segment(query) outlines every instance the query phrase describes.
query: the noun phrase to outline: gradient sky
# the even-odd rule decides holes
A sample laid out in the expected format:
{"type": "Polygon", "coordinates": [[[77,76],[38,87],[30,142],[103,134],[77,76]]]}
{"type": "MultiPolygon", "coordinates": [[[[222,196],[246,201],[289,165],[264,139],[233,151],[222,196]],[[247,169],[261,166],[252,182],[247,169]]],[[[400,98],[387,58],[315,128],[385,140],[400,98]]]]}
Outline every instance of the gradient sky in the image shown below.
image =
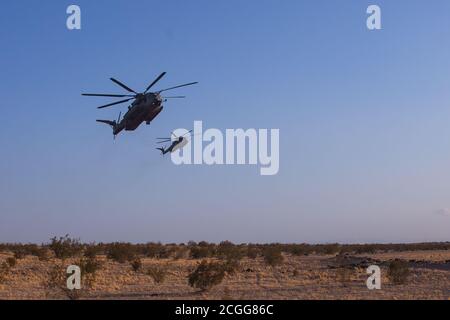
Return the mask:
{"type": "Polygon", "coordinates": [[[247,242],[410,242],[450,240],[450,27],[449,0],[353,1],[255,1],[160,1],[126,0],[26,1],[2,1],[0,12],[1,123],[0,128],[0,242],[43,242],[53,236],[68,234],[86,241],[181,242],[192,240],[247,242]],[[260,176],[257,166],[175,166],[155,150],[155,137],[168,135],[176,127],[192,128],[193,120],[203,120],[205,128],[280,128],[280,173],[275,176],[260,176]],[[114,144],[110,128],[95,122],[98,118],[115,119],[126,104],[101,111],[94,108],[110,99],[80,97],[81,92],[123,93],[107,78],[116,77],[137,90],[142,90],[162,71],[168,72],[157,88],[193,81],[201,84],[174,92],[187,95],[188,99],[166,103],[164,112],[150,125],[119,136],[114,144]],[[381,5],[383,31],[369,31],[366,27],[366,9],[369,4],[381,5]],[[69,31],[66,27],[66,7],[73,3],[80,5],[82,12],[82,31],[69,31]]]}

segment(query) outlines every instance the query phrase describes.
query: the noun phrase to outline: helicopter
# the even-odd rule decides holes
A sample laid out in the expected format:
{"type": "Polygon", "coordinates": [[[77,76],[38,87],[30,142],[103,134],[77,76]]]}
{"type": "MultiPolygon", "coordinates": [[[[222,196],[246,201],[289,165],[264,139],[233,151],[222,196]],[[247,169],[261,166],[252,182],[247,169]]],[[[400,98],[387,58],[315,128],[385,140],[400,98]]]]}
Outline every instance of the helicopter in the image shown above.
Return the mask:
{"type": "Polygon", "coordinates": [[[84,96],[97,97],[104,97],[127,98],[125,99],[98,107],[98,109],[101,109],[128,102],[128,101],[135,100],[128,106],[128,110],[121,120],[121,111],[117,121],[105,120],[95,120],[98,122],[107,124],[111,126],[113,130],[114,139],[122,130],[133,131],[139,127],[144,121],[148,126],[154,118],[156,118],[163,109],[162,103],[167,101],[168,99],[185,98],[185,96],[180,96],[162,97],[161,93],[171,90],[196,84],[199,82],[192,82],[176,86],[153,92],[148,91],[167,74],[163,72],[148,86],[144,92],[138,93],[115,78],[110,78],[110,80],[130,93],[131,94],[105,94],[85,93],[81,94],[84,96]]]}
{"type": "Polygon", "coordinates": [[[179,137],[177,137],[173,132],[172,135],[175,139],[171,138],[156,138],[162,141],[156,142],[159,144],[163,143],[172,142],[172,144],[167,148],[162,147],[156,148],[156,149],[161,151],[162,155],[164,155],[169,152],[172,153],[179,149],[183,148],[189,141],[186,137],[186,135],[190,134],[194,130],[190,130],[190,131],[179,137]]]}

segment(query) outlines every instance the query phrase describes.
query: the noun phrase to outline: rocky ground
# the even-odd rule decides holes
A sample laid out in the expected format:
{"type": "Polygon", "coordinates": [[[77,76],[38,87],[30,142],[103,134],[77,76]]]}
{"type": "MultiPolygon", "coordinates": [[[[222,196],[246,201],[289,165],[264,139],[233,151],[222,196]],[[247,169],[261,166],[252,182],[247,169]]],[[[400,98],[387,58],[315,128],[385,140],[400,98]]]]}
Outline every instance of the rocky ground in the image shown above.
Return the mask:
{"type": "MultiPolygon", "coordinates": [[[[386,253],[339,257],[322,255],[296,256],[284,255],[284,261],[281,265],[273,267],[266,265],[262,258],[252,259],[244,258],[240,263],[235,274],[227,275],[222,283],[205,292],[201,292],[189,286],[187,279],[189,273],[194,270],[199,261],[190,259],[143,259],[141,271],[134,272],[129,263],[120,263],[111,261],[102,256],[98,258],[101,262],[101,266],[89,284],[89,289],[85,287],[74,297],[84,299],[446,299],[450,299],[450,251],[416,251],[414,252],[386,253]],[[410,269],[410,276],[405,284],[397,285],[390,282],[387,276],[388,261],[399,258],[409,261],[410,269]],[[366,286],[366,267],[372,264],[380,265],[382,272],[382,290],[368,290],[366,286]],[[167,273],[162,283],[157,283],[144,271],[155,266],[167,273]],[[342,275],[343,265],[347,271],[342,275]]],[[[61,261],[53,258],[47,261],[41,261],[35,256],[27,256],[22,259],[18,259],[15,266],[11,267],[0,279],[0,299],[67,299],[75,296],[63,290],[51,280],[55,270],[60,270],[77,261],[73,260],[61,261]],[[54,268],[61,265],[61,269],[54,268]]],[[[13,255],[5,252],[0,254],[0,264],[13,255]]]]}

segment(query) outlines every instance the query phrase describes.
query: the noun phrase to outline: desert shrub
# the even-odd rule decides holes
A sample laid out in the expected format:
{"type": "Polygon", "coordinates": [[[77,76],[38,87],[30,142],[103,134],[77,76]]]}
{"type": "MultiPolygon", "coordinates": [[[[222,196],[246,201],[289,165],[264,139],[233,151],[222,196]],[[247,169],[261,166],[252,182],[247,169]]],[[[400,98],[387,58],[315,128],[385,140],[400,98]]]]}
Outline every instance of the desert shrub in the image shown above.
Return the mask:
{"type": "Polygon", "coordinates": [[[175,244],[165,245],[165,250],[161,253],[159,257],[162,258],[170,258],[177,259],[185,257],[187,257],[188,249],[182,246],[179,246],[175,244]]]}
{"type": "Polygon", "coordinates": [[[294,245],[289,247],[288,252],[292,254],[292,255],[299,256],[303,255],[307,253],[307,250],[301,245],[294,245]]]}
{"type": "Polygon", "coordinates": [[[40,261],[48,261],[50,258],[50,254],[51,256],[49,249],[45,247],[41,247],[39,248],[38,248],[34,251],[33,255],[37,257],[40,261]]]}
{"type": "Polygon", "coordinates": [[[80,254],[83,249],[81,244],[78,239],[72,239],[68,235],[58,238],[56,237],[52,238],[50,243],[48,246],[54,253],[56,257],[63,260],[80,254]]]}
{"type": "Polygon", "coordinates": [[[62,264],[54,264],[50,270],[48,274],[47,278],[44,282],[44,286],[46,290],[46,296],[49,298],[59,298],[64,297],[71,300],[78,300],[82,295],[82,290],[68,290],[67,285],[66,270],[62,264]]]}
{"type": "Polygon", "coordinates": [[[232,297],[230,289],[227,286],[224,290],[223,295],[221,298],[221,300],[233,300],[233,297],[232,297]]]}
{"type": "Polygon", "coordinates": [[[405,283],[410,273],[408,263],[407,261],[397,259],[393,261],[392,260],[389,264],[388,271],[388,277],[392,283],[397,284],[395,285],[403,284],[405,283]]]}
{"type": "Polygon", "coordinates": [[[22,248],[18,248],[14,250],[14,258],[18,260],[25,258],[26,254],[25,250],[22,249],[22,248]]]}
{"type": "Polygon", "coordinates": [[[178,246],[180,247],[177,247],[175,252],[174,253],[173,258],[177,260],[178,259],[183,259],[188,257],[189,255],[189,249],[183,246],[178,246]]]}
{"type": "Polygon", "coordinates": [[[37,249],[37,245],[33,244],[5,244],[1,246],[3,247],[0,251],[8,251],[12,252],[17,260],[22,259],[27,255],[32,255],[36,247],[37,249]]]}
{"type": "Polygon", "coordinates": [[[273,246],[269,246],[269,247],[264,248],[263,253],[264,259],[267,264],[271,266],[281,265],[284,260],[281,251],[278,247],[273,246]]]}
{"type": "Polygon", "coordinates": [[[239,246],[234,245],[233,243],[228,241],[225,241],[220,243],[217,247],[215,254],[219,259],[232,260],[241,260],[244,255],[244,253],[241,247],[239,246]]]}
{"type": "Polygon", "coordinates": [[[147,269],[146,274],[148,275],[153,279],[155,283],[160,283],[164,282],[167,272],[166,268],[162,266],[151,266],[147,269]]]}
{"type": "Polygon", "coordinates": [[[322,245],[317,245],[315,249],[316,253],[321,254],[329,255],[338,253],[340,251],[340,247],[339,244],[326,244],[322,245]]]}
{"type": "Polygon", "coordinates": [[[163,244],[159,243],[147,243],[143,248],[142,253],[146,256],[152,258],[160,258],[167,257],[168,253],[167,249],[163,244]]]}
{"type": "Polygon", "coordinates": [[[6,280],[10,270],[10,267],[8,263],[7,262],[3,262],[0,266],[0,284],[4,283],[6,280]]]}
{"type": "Polygon", "coordinates": [[[197,243],[197,245],[193,245],[189,246],[190,252],[191,257],[194,259],[199,259],[211,257],[215,254],[215,246],[214,244],[210,244],[204,241],[197,243]]]}
{"type": "Polygon", "coordinates": [[[193,287],[199,289],[203,291],[207,290],[221,283],[225,275],[225,269],[222,263],[212,262],[208,262],[204,259],[190,275],[189,273],[188,280],[189,284],[193,287]]]}
{"type": "Polygon", "coordinates": [[[9,248],[11,252],[13,252],[14,256],[17,260],[22,259],[28,255],[30,255],[35,256],[39,258],[39,260],[44,260],[41,258],[45,255],[48,255],[48,250],[49,249],[44,246],[39,246],[35,244],[18,244],[14,245],[9,245],[9,248]]]}
{"type": "Polygon", "coordinates": [[[228,274],[235,274],[239,267],[239,265],[240,265],[238,260],[231,259],[221,264],[224,271],[225,272],[228,274]]]}
{"type": "Polygon", "coordinates": [[[94,244],[90,244],[85,247],[83,255],[84,255],[84,257],[93,259],[94,258],[101,253],[101,246],[96,245],[94,244]]]}
{"type": "Polygon", "coordinates": [[[97,274],[97,272],[101,269],[102,265],[102,262],[100,261],[94,256],[95,257],[83,257],[75,264],[80,268],[82,280],[82,286],[84,287],[91,288],[95,282],[97,274]]]}
{"type": "Polygon", "coordinates": [[[172,257],[175,253],[176,252],[176,248],[169,246],[162,246],[162,249],[158,255],[157,258],[162,259],[168,259],[172,257]]]}
{"type": "Polygon", "coordinates": [[[76,264],[80,269],[82,276],[92,274],[94,274],[101,269],[102,265],[102,264],[99,260],[94,257],[93,258],[89,257],[82,257],[76,264]]]}
{"type": "Polygon", "coordinates": [[[247,246],[247,254],[246,254],[249,259],[256,259],[258,256],[260,252],[260,251],[257,247],[251,246],[247,246]]]}
{"type": "Polygon", "coordinates": [[[58,264],[54,264],[51,268],[48,273],[47,278],[44,283],[46,289],[55,289],[60,287],[64,285],[64,276],[63,278],[64,271],[62,266],[58,264]]]}
{"type": "Polygon", "coordinates": [[[10,268],[12,268],[16,266],[17,261],[15,257],[8,257],[6,260],[6,262],[10,268]]]}
{"type": "Polygon", "coordinates": [[[298,244],[283,244],[275,243],[273,244],[257,245],[262,251],[268,247],[274,248],[279,251],[283,253],[299,256],[303,255],[307,255],[313,253],[314,251],[319,253],[323,252],[324,248],[324,245],[320,245],[298,244]]]}
{"type": "Polygon", "coordinates": [[[131,262],[131,266],[134,272],[138,272],[142,267],[142,263],[141,259],[137,258],[131,262]]]}
{"type": "Polygon", "coordinates": [[[200,247],[196,246],[198,247],[192,247],[190,250],[190,254],[193,259],[199,259],[209,257],[212,255],[210,249],[206,247],[200,247]]]}
{"type": "Polygon", "coordinates": [[[340,267],[336,269],[336,277],[338,282],[345,286],[351,281],[352,270],[348,268],[344,267],[340,267]]]}
{"type": "Polygon", "coordinates": [[[107,253],[107,257],[117,262],[122,263],[129,261],[133,261],[135,259],[136,255],[136,249],[132,244],[126,243],[113,243],[108,246],[107,253]]]}

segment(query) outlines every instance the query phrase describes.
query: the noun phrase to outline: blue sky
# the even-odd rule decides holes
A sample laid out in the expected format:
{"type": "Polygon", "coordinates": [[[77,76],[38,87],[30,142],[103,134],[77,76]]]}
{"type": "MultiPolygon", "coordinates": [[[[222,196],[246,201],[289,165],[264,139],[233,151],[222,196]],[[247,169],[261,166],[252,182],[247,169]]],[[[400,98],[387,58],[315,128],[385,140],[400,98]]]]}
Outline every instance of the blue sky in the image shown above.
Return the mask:
{"type": "Polygon", "coordinates": [[[68,233],[85,241],[182,242],[193,240],[248,242],[400,242],[450,240],[450,125],[450,59],[450,4],[447,0],[369,1],[157,1],[82,0],[78,1],[10,1],[2,3],[0,14],[1,125],[0,130],[0,241],[47,241],[50,237],[68,233]],[[155,150],[155,138],[180,127],[191,128],[194,120],[202,120],[206,128],[280,128],[280,172],[277,176],[263,177],[256,166],[175,166],[155,150]],[[186,94],[188,99],[166,103],[164,112],[150,125],[122,135],[113,143],[110,128],[96,123],[95,118],[115,119],[125,105],[103,110],[94,108],[108,99],[81,97],[80,92],[123,92],[107,78],[116,77],[137,90],[142,90],[163,70],[168,74],[159,84],[160,88],[197,80],[200,85],[178,90],[175,94],[186,94]],[[66,7],[74,2],[82,9],[82,31],[69,31],[66,27],[66,7]],[[382,9],[382,31],[369,31],[366,27],[366,7],[377,3],[382,9]]]}

